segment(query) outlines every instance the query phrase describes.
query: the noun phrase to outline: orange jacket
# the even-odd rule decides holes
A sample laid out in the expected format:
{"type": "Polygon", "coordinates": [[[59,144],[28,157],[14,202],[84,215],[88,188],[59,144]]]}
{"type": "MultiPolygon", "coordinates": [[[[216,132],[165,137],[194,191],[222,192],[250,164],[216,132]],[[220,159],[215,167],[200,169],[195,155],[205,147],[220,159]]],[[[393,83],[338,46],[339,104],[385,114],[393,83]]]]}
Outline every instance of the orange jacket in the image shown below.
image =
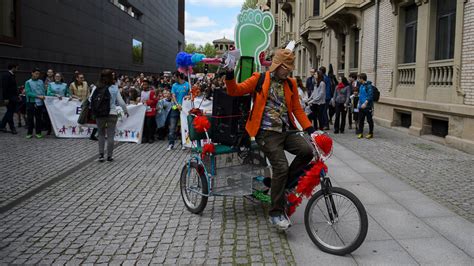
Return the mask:
{"type": "MultiPolygon", "coordinates": [[[[262,86],[262,91],[256,94],[253,101],[253,105],[251,114],[248,120],[247,119],[246,130],[251,137],[255,137],[260,129],[261,123],[269,92],[271,81],[270,72],[266,72],[265,80],[262,86]]],[[[296,118],[304,130],[312,126],[312,125],[300,104],[299,96],[297,90],[296,80],[292,78],[288,78],[293,84],[293,90],[292,92],[287,82],[284,83],[284,92],[289,118],[294,127],[297,128],[294,119],[296,118]]],[[[226,80],[227,93],[231,96],[242,96],[253,93],[257,85],[261,73],[255,72],[252,76],[243,82],[238,84],[236,83],[235,79],[231,80],[226,80]]]]}

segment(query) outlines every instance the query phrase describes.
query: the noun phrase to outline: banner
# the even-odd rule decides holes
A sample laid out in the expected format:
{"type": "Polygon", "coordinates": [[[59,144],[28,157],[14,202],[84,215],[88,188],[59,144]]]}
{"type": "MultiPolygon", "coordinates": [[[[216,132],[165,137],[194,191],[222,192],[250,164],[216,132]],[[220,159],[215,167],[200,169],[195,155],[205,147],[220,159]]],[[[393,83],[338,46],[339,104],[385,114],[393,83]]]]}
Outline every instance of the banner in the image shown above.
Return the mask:
{"type": "MultiPolygon", "coordinates": [[[[74,99],[70,100],[69,98],[64,97],[60,100],[56,97],[46,97],[45,101],[45,105],[47,109],[55,135],[59,138],[89,138],[94,127],[88,127],[84,125],[79,125],[77,122],[81,109],[81,101],[74,99]]],[[[141,105],[128,105],[127,108],[129,114],[128,118],[124,116],[121,108],[117,106],[118,115],[119,119],[117,124],[114,141],[140,143],[143,130],[144,119],[146,110],[146,106],[139,104],[141,105]]]]}
{"type": "MultiPolygon", "coordinates": [[[[191,140],[190,142],[189,135],[187,117],[189,114],[189,112],[192,108],[192,104],[191,100],[183,100],[182,106],[182,110],[180,115],[181,127],[182,145],[189,148],[192,147],[191,140]]],[[[194,101],[194,107],[202,110],[204,114],[212,114],[212,100],[208,100],[202,97],[196,97],[194,101]]]]}

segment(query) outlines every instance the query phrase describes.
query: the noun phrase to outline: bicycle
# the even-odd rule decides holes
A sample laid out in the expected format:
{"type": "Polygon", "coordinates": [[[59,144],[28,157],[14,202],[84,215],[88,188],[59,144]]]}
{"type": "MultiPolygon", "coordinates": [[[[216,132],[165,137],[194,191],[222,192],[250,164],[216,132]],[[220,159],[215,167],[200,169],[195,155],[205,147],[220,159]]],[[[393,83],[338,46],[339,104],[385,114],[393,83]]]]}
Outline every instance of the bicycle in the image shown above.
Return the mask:
{"type": "MultiPolygon", "coordinates": [[[[221,145],[217,145],[213,154],[202,156],[203,149],[200,143],[201,138],[190,128],[190,139],[198,141],[198,145],[192,149],[193,154],[183,167],[180,179],[180,190],[186,208],[192,213],[199,214],[205,209],[209,197],[218,196],[244,196],[265,204],[270,204],[269,192],[271,179],[267,177],[269,169],[265,158],[255,144],[245,149],[221,145]],[[229,159],[219,159],[222,155],[230,156],[233,163],[229,164],[229,159]]],[[[357,249],[364,242],[368,228],[368,220],[366,210],[358,198],[352,193],[345,189],[338,187],[333,187],[325,167],[320,170],[320,189],[315,194],[313,188],[304,212],[304,221],[306,230],[314,244],[323,251],[335,255],[346,255],[357,249]]],[[[308,165],[306,170],[317,162],[324,163],[332,154],[332,139],[330,150],[323,151],[316,141],[319,135],[329,138],[325,132],[317,131],[308,141],[308,136],[302,133],[298,133],[307,140],[314,152],[314,160],[308,165]]],[[[304,178],[303,175],[288,181],[287,186],[287,195],[294,194],[300,181],[304,178]]],[[[292,208],[292,203],[288,202],[288,207],[292,208]]],[[[190,126],[193,120],[188,119],[190,126]]]]}

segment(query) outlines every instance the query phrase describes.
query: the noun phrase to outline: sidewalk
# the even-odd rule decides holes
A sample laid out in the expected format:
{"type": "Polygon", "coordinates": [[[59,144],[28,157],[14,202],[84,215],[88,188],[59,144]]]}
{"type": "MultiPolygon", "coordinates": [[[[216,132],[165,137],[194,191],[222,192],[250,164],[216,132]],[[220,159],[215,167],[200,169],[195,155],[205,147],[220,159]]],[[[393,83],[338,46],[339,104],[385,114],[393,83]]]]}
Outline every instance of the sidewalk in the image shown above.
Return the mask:
{"type": "Polygon", "coordinates": [[[298,265],[411,265],[423,264],[440,265],[474,265],[474,225],[421,193],[412,187],[339,144],[335,143],[334,154],[327,162],[330,176],[334,186],[339,186],[347,189],[354,193],[363,203],[369,215],[369,226],[367,238],[360,248],[351,254],[344,257],[334,256],[320,251],[312,242],[306,232],[303,219],[305,203],[300,206],[292,218],[293,226],[287,234],[288,240],[296,261],[298,265]]]}

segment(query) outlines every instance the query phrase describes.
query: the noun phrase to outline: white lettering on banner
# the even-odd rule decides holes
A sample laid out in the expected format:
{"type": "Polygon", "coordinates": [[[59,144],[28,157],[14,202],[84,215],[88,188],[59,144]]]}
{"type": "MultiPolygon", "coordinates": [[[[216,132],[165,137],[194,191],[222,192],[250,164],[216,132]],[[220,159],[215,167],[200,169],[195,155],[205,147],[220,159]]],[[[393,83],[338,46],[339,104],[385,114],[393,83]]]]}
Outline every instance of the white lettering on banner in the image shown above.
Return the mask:
{"type": "MultiPolygon", "coordinates": [[[[81,102],[75,99],[70,100],[69,98],[63,97],[61,101],[56,97],[46,97],[45,103],[56,137],[61,138],[88,138],[91,134],[93,129],[97,125],[81,125],[77,123],[81,110],[81,102]]],[[[140,143],[143,131],[143,127],[146,109],[145,105],[139,104],[141,105],[128,105],[127,108],[129,114],[128,118],[124,117],[124,113],[120,107],[117,107],[118,115],[119,119],[117,125],[114,140],[122,142],[131,142],[140,143]]]]}
{"type": "MultiPolygon", "coordinates": [[[[182,145],[189,148],[193,146],[189,138],[189,130],[188,126],[187,117],[189,114],[189,112],[192,108],[192,101],[190,100],[183,100],[182,106],[182,110],[180,116],[181,123],[181,127],[182,145]]],[[[202,110],[204,114],[212,114],[212,100],[208,100],[202,97],[196,97],[194,101],[194,107],[202,110]]]]}

